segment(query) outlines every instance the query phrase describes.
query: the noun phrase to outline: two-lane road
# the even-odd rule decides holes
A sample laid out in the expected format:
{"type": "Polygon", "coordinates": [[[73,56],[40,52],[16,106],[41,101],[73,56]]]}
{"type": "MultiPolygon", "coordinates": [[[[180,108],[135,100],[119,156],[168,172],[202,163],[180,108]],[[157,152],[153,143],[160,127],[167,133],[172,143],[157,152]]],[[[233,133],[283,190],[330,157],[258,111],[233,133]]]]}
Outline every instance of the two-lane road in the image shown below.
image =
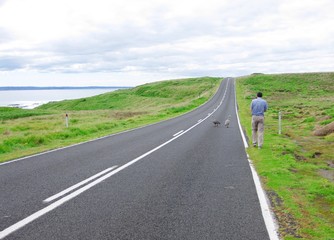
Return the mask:
{"type": "Polygon", "coordinates": [[[149,126],[63,149],[0,165],[0,239],[171,239],[245,239],[250,240],[269,239],[251,172],[237,121],[235,106],[234,80],[230,78],[223,81],[217,93],[208,103],[189,113],[173,119],[149,126]],[[228,115],[232,115],[230,128],[224,128],[223,123],[228,115]],[[214,127],[212,123],[213,119],[219,119],[222,123],[221,127],[214,127]]]}

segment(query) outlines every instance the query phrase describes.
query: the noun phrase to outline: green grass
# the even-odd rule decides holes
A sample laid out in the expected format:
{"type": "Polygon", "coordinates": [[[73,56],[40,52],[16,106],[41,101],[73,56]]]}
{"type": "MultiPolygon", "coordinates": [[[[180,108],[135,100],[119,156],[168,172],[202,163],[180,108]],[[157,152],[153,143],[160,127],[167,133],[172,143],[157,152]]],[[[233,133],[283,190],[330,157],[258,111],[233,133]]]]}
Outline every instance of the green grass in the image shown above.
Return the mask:
{"type": "Polygon", "coordinates": [[[45,111],[28,110],[16,108],[0,107],[0,120],[2,121],[6,120],[15,119],[26,117],[42,115],[49,113],[45,111]]]}
{"type": "Polygon", "coordinates": [[[334,185],[332,177],[334,169],[331,164],[334,164],[334,134],[322,137],[313,136],[314,131],[334,121],[334,73],[311,73],[306,74],[255,75],[239,78],[237,82],[237,97],[240,110],[241,121],[249,137],[251,136],[250,115],[250,103],[258,91],[262,92],[269,105],[269,110],[266,114],[265,123],[265,141],[263,150],[250,147],[247,151],[252,159],[266,189],[275,213],[280,225],[279,231],[283,239],[334,239],[334,185]],[[283,120],[282,134],[278,135],[278,112],[282,112],[283,120]]]}
{"type": "Polygon", "coordinates": [[[193,109],[204,103],[216,92],[221,81],[220,78],[205,77],[198,78],[164,81],[147,84],[133,88],[120,90],[92,97],[51,103],[43,105],[36,109],[32,110],[26,110],[14,108],[0,108],[0,162],[6,161],[20,157],[88,140],[153,123],[180,115],[193,109]],[[69,128],[65,128],[65,116],[66,112],[69,116],[69,128]]]}

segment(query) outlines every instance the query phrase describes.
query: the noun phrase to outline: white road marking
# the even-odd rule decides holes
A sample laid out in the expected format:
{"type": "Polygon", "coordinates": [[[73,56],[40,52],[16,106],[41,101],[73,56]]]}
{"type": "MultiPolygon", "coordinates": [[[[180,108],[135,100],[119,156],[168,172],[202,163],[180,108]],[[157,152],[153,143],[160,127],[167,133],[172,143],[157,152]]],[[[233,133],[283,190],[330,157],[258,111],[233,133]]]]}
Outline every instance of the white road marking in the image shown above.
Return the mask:
{"type": "MultiPolygon", "coordinates": [[[[258,197],[260,204],[262,214],[270,240],[279,240],[278,233],[277,229],[278,229],[277,225],[271,212],[265,192],[262,187],[261,184],[260,180],[251,160],[250,161],[249,156],[247,153],[247,159],[248,157],[249,164],[253,178],[255,185],[258,197]]],[[[245,149],[249,148],[248,147],[248,144],[244,135],[244,133],[241,126],[238,114],[236,95],[235,81],[234,80],[235,96],[235,109],[238,121],[240,131],[244,144],[245,149]]]]}
{"type": "Polygon", "coordinates": [[[249,163],[251,170],[257,193],[259,200],[261,208],[262,215],[270,238],[270,240],[279,240],[278,233],[277,228],[278,230],[277,224],[275,221],[271,211],[268,203],[268,199],[263,189],[258,175],[253,165],[251,160],[248,158],[249,163]]]}
{"type": "Polygon", "coordinates": [[[244,134],[243,131],[240,121],[238,113],[237,105],[236,94],[235,82],[234,81],[235,97],[235,107],[237,119],[238,124],[242,139],[243,139],[243,142],[246,149],[248,148],[248,144],[244,134]]]}
{"type": "MultiPolygon", "coordinates": [[[[194,128],[209,118],[210,114],[204,118],[203,121],[197,123],[173,138],[155,148],[140,156],[127,163],[120,167],[112,171],[92,182],[79,189],[60,199],[46,207],[38,211],[18,222],[14,224],[0,232],[0,239],[2,239],[26,225],[42,216],[58,207],[82,193],[86,191],[101,182],[121,171],[154,152],[175,140],[181,136],[194,128]]],[[[229,80],[225,89],[225,93],[229,84],[229,80]]],[[[224,100],[225,94],[224,95],[222,101],[224,100]]],[[[222,105],[220,103],[219,107],[222,105]]]]}
{"type": "Polygon", "coordinates": [[[173,137],[177,136],[178,135],[184,131],[185,130],[182,130],[178,132],[173,135],[173,137]]]}
{"type": "Polygon", "coordinates": [[[113,171],[90,183],[83,187],[53,203],[46,207],[38,211],[22,220],[7,228],[0,232],[0,239],[2,239],[33,221],[58,207],[82,193],[113,175],[118,172],[117,169],[113,171]]]}
{"type": "Polygon", "coordinates": [[[204,120],[200,119],[199,118],[198,123],[203,121],[204,120]]]}
{"type": "Polygon", "coordinates": [[[118,166],[113,166],[113,167],[106,169],[97,174],[94,175],[66,189],[42,201],[45,203],[48,203],[62,196],[79,187],[85,184],[94,179],[99,177],[104,174],[116,168],[118,166]]]}

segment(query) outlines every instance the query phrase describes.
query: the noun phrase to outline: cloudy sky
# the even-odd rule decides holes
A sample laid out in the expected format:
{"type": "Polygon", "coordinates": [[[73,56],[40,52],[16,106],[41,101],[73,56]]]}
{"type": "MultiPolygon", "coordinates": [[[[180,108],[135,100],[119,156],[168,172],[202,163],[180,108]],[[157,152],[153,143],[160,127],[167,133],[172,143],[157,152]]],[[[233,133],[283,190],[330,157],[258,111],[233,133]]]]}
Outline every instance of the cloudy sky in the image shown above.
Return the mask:
{"type": "Polygon", "coordinates": [[[250,74],[254,72],[272,73],[297,72],[334,71],[334,0],[170,0],[12,0],[0,0],[0,86],[33,86],[80,86],[88,85],[121,86],[132,86],[157,80],[204,76],[238,76],[250,74]]]}

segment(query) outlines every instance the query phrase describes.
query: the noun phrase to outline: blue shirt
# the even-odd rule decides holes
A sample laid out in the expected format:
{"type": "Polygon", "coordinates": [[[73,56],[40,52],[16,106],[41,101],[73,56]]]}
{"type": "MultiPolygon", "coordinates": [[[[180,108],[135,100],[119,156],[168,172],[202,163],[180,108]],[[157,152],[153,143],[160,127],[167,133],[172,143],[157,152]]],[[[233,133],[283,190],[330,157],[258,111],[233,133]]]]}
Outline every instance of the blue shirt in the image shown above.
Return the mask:
{"type": "Polygon", "coordinates": [[[264,112],[268,109],[268,105],[266,101],[259,97],[255,98],[257,99],[252,100],[251,107],[252,115],[255,116],[264,116],[264,112]]]}

